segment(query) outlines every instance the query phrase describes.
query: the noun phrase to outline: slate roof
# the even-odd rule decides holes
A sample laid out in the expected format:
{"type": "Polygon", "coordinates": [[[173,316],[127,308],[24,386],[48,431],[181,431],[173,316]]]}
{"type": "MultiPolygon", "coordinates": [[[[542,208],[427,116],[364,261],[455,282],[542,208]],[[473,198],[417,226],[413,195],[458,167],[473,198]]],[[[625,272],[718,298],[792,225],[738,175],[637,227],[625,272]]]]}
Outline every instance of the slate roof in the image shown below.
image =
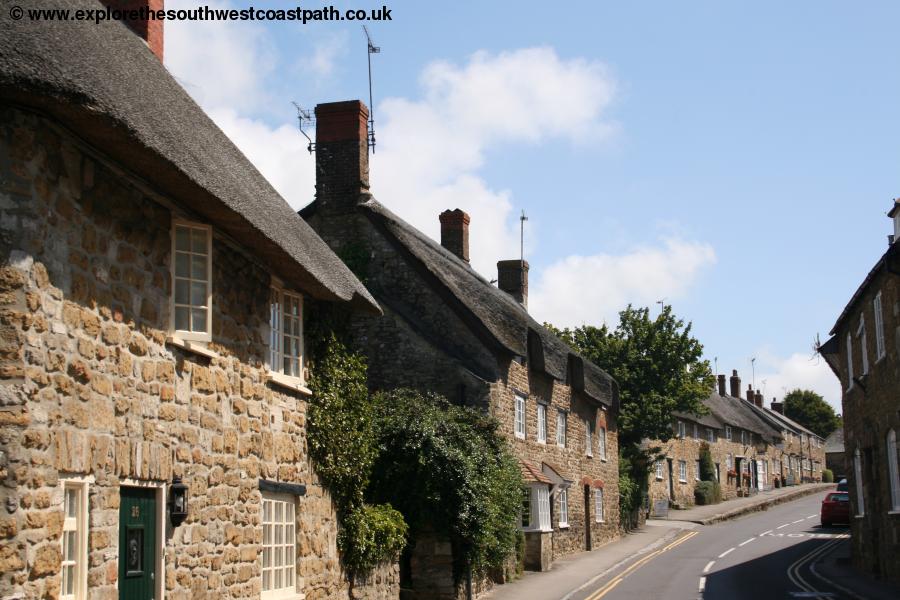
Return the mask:
{"type": "MultiPolygon", "coordinates": [[[[878,260],[866,276],[853,295],[837,319],[829,333],[832,337],[837,334],[841,324],[853,311],[856,303],[865,292],[870,284],[873,280],[883,268],[896,274],[900,272],[900,241],[895,241],[878,260]]],[[[820,352],[824,350],[825,344],[820,348],[820,352]]],[[[830,348],[836,351],[836,346],[830,346],[830,348]]],[[[897,205],[895,200],[895,209],[897,205]]]]}
{"type": "MultiPolygon", "coordinates": [[[[360,210],[410,252],[452,295],[476,320],[495,341],[499,347],[516,356],[527,357],[532,368],[544,372],[557,380],[569,382],[573,388],[614,409],[618,410],[618,388],[613,378],[603,370],[574,352],[568,345],[532,318],[522,305],[479,275],[470,265],[394,214],[368,194],[362,194],[359,206],[360,210]]],[[[314,211],[314,206],[304,210],[304,214],[314,211]]]]}
{"type": "MultiPolygon", "coordinates": [[[[148,182],[150,186],[254,251],[281,278],[308,294],[324,300],[346,301],[372,312],[380,311],[374,299],[356,278],[183,89],[138,36],[119,22],[13,20],[4,15],[0,22],[0,101],[46,114],[129,171],[148,182]]],[[[97,8],[101,5],[93,0],[46,0],[41,7],[62,9],[97,8]]]]}
{"type": "Polygon", "coordinates": [[[693,413],[674,411],[673,416],[682,420],[699,423],[700,424],[713,429],[723,429],[724,423],[711,412],[701,416],[693,413]]]}

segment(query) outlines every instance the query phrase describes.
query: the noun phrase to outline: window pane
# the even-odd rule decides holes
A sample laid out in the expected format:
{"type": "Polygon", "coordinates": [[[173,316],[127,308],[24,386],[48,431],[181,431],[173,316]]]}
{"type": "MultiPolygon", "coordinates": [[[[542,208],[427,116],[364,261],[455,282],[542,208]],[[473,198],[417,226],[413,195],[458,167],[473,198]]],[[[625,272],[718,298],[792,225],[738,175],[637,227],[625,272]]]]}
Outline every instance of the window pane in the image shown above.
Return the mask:
{"type": "Polygon", "coordinates": [[[190,284],[188,280],[175,278],[175,304],[190,304],[190,299],[189,294],[190,284]]]}
{"type": "Polygon", "coordinates": [[[190,277],[190,272],[189,268],[190,260],[190,255],[180,252],[176,252],[175,259],[175,273],[176,277],[190,277]]]}
{"type": "MultiPolygon", "coordinates": [[[[282,570],[277,568],[274,572],[274,580],[273,589],[278,589],[282,588],[282,570]]],[[[275,551],[280,554],[280,548],[275,551]]]]}
{"type": "Polygon", "coordinates": [[[203,255],[191,255],[191,276],[193,279],[205,281],[207,280],[207,256],[203,255]]]}
{"type": "MultiPolygon", "coordinates": [[[[267,570],[263,570],[263,585],[262,587],[263,591],[268,591],[272,589],[271,584],[271,571],[267,570]]],[[[264,553],[268,553],[268,550],[265,550],[264,553]]]]}
{"type": "Polygon", "coordinates": [[[192,315],[192,331],[201,332],[206,332],[207,328],[206,324],[207,314],[207,309],[192,309],[191,313],[192,315]]]}
{"type": "Polygon", "coordinates": [[[65,531],[64,550],[64,560],[69,561],[75,561],[76,557],[76,531],[65,531]]]}
{"type": "Polygon", "coordinates": [[[65,499],[66,515],[71,518],[75,517],[77,516],[78,500],[77,490],[69,488],[65,490],[65,499]]]}
{"type": "Polygon", "coordinates": [[[74,595],[75,571],[74,565],[64,567],[63,572],[63,593],[67,595],[74,595]]]}
{"type": "Polygon", "coordinates": [[[206,306],[207,296],[207,287],[205,283],[191,282],[191,293],[190,304],[194,306],[206,306]]]}
{"type": "Polygon", "coordinates": [[[176,226],[175,230],[176,232],[176,250],[190,250],[190,229],[186,227],[176,226]]]}
{"type": "Polygon", "coordinates": [[[192,241],[192,246],[191,248],[192,252],[205,255],[207,254],[207,231],[204,229],[192,229],[192,233],[191,237],[192,241]]]}
{"type": "Polygon", "coordinates": [[[178,330],[186,331],[190,329],[189,317],[190,313],[189,309],[185,307],[175,307],[175,328],[178,330]]]}

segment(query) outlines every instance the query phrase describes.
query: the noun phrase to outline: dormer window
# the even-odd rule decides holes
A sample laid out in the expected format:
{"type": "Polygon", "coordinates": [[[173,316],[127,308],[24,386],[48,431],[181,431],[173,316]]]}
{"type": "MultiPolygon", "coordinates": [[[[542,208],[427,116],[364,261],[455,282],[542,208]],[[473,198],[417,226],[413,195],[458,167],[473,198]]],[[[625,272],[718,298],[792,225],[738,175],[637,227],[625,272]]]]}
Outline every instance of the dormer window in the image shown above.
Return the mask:
{"type": "Polygon", "coordinates": [[[182,340],[211,341],[211,308],[212,304],[211,283],[212,254],[211,249],[212,231],[210,227],[202,224],[179,221],[174,221],[173,226],[172,246],[173,250],[172,270],[173,280],[171,329],[182,340]]]}

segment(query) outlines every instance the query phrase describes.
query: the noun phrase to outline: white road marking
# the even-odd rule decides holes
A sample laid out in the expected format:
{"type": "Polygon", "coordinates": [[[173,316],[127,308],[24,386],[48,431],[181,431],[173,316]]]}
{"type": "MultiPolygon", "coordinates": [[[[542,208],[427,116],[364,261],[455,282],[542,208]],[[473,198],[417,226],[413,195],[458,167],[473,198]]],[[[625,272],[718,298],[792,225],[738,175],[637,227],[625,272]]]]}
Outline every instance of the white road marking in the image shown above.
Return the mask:
{"type": "Polygon", "coordinates": [[[777,529],[781,529],[790,525],[790,523],[786,523],[788,524],[784,524],[776,528],[777,529]]]}
{"type": "Polygon", "coordinates": [[[753,537],[743,542],[738,545],[739,547],[743,547],[745,545],[751,542],[755,539],[757,538],[753,537]]]}
{"type": "Polygon", "coordinates": [[[703,570],[703,572],[704,574],[709,572],[712,567],[715,563],[715,561],[710,561],[705,567],[703,570]]]}
{"type": "Polygon", "coordinates": [[[771,529],[761,533],[760,536],[764,536],[772,533],[774,531],[771,529]]]}
{"type": "Polygon", "coordinates": [[[807,517],[805,518],[808,519],[813,519],[819,516],[820,515],[814,514],[807,517]]]}
{"type": "Polygon", "coordinates": [[[801,522],[805,519],[799,519],[795,521],[792,524],[802,523],[801,522]]]}
{"type": "Polygon", "coordinates": [[[701,577],[700,579],[698,588],[700,593],[704,592],[705,588],[706,581],[706,577],[701,577]]]}
{"type": "Polygon", "coordinates": [[[719,555],[718,558],[720,558],[720,559],[724,557],[736,549],[733,547],[719,555]]]}

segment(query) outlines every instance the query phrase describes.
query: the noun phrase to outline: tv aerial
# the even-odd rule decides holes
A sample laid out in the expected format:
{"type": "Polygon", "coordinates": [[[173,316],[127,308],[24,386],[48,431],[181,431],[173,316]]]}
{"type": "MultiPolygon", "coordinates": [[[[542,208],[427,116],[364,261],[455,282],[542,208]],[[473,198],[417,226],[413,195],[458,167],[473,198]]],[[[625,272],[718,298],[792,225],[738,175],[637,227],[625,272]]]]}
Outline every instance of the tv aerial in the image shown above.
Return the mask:
{"type": "Polygon", "coordinates": [[[374,109],[372,87],[372,76],[371,55],[381,53],[380,47],[376,46],[366,26],[362,25],[364,31],[367,39],[368,80],[369,88],[369,111],[368,134],[368,147],[372,149],[373,155],[375,147],[374,118],[374,109]]]}
{"type": "Polygon", "coordinates": [[[309,126],[313,126],[315,119],[311,110],[302,108],[297,102],[292,101],[293,106],[296,108],[298,117],[299,129],[301,133],[308,141],[308,145],[307,149],[311,155],[315,150],[315,144],[304,129],[304,121],[306,121],[309,126]]]}

